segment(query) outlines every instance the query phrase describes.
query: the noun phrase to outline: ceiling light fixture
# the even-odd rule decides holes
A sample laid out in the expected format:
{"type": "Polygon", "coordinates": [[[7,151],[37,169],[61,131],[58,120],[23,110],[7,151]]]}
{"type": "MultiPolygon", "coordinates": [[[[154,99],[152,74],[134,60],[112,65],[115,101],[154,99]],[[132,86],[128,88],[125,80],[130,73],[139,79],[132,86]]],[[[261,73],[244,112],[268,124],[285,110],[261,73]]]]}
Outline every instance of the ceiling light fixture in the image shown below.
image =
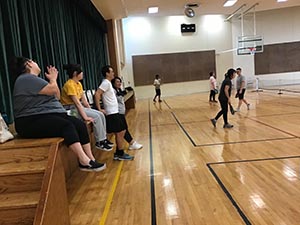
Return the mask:
{"type": "Polygon", "coordinates": [[[237,1],[238,0],[227,0],[224,4],[223,6],[225,7],[229,7],[234,5],[237,1]]]}
{"type": "Polygon", "coordinates": [[[287,2],[287,0],[277,0],[278,3],[283,2],[287,2]]]}
{"type": "Polygon", "coordinates": [[[149,7],[148,9],[148,13],[151,14],[158,13],[158,7],[149,7]]]}

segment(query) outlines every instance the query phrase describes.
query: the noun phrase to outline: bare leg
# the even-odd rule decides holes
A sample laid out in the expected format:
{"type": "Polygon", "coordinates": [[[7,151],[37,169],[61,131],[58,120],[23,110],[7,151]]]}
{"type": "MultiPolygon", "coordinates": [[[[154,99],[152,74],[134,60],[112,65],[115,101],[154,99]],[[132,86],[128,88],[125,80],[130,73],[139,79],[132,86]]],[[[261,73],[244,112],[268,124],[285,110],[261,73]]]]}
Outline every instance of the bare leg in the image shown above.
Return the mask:
{"type": "Polygon", "coordinates": [[[242,104],[243,100],[241,100],[243,99],[239,100],[238,107],[239,110],[242,104]]]}
{"type": "Polygon", "coordinates": [[[91,159],[87,156],[82,147],[80,143],[78,142],[77,142],[73,144],[68,147],[75,153],[78,158],[80,163],[84,165],[89,165],[89,163],[91,159]]]}
{"type": "Polygon", "coordinates": [[[95,159],[92,153],[90,143],[83,145],[82,146],[85,153],[90,159],[94,161],[95,159]]]}
{"type": "Polygon", "coordinates": [[[248,101],[247,103],[246,99],[241,100],[247,105],[248,105],[248,101]]]}

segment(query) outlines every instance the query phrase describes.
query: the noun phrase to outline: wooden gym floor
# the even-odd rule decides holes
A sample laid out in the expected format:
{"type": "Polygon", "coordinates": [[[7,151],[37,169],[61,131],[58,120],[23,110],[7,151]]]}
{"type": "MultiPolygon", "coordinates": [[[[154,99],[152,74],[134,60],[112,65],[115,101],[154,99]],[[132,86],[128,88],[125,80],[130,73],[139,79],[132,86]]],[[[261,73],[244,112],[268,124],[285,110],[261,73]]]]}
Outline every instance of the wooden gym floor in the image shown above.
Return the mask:
{"type": "MultiPolygon", "coordinates": [[[[107,162],[107,168],[104,172],[94,173],[79,172],[68,184],[69,191],[70,211],[73,225],[190,225],[240,225],[244,224],[263,225],[300,225],[300,128],[300,95],[284,93],[280,95],[275,92],[255,92],[247,91],[246,98],[251,104],[249,112],[244,104],[240,112],[229,116],[229,122],[234,125],[234,129],[223,129],[223,122],[221,117],[215,129],[209,121],[219,110],[219,104],[209,104],[208,93],[197,94],[164,98],[162,103],[154,103],[150,100],[138,100],[135,109],[130,111],[127,116],[130,129],[135,139],[144,145],[143,150],[127,151],[135,156],[135,161],[117,162],[112,160],[113,152],[102,152],[100,160],[107,162]]],[[[234,105],[237,106],[237,100],[232,98],[234,105]]]]}

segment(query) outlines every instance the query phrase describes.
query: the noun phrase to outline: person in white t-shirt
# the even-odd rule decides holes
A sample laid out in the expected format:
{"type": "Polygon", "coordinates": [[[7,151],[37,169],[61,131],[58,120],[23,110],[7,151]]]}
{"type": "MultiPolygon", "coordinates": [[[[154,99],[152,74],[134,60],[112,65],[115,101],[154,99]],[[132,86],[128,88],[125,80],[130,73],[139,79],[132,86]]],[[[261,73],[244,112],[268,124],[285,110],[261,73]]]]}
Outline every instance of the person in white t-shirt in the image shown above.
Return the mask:
{"type": "Polygon", "coordinates": [[[134,157],[124,152],[124,135],[126,130],[126,126],[120,117],[118,106],[118,102],[112,86],[111,81],[114,77],[114,72],[112,66],[104,66],[102,69],[102,74],[105,78],[100,85],[97,90],[95,94],[95,104],[97,109],[101,111],[100,102],[101,98],[104,106],[104,113],[106,117],[107,133],[114,133],[116,138],[116,143],[117,147],[114,156],[114,160],[133,160],[134,157]]]}
{"type": "Polygon", "coordinates": [[[216,84],[217,84],[216,78],[216,74],[214,72],[210,72],[209,74],[210,78],[209,76],[210,91],[209,102],[218,102],[215,100],[215,96],[217,92],[217,88],[216,84]]]}
{"type": "Polygon", "coordinates": [[[156,98],[158,97],[158,101],[161,102],[162,102],[161,97],[161,90],[160,88],[161,84],[161,80],[159,75],[157,74],[155,77],[153,85],[155,86],[155,93],[156,93],[153,99],[153,102],[156,102],[156,98]]]}

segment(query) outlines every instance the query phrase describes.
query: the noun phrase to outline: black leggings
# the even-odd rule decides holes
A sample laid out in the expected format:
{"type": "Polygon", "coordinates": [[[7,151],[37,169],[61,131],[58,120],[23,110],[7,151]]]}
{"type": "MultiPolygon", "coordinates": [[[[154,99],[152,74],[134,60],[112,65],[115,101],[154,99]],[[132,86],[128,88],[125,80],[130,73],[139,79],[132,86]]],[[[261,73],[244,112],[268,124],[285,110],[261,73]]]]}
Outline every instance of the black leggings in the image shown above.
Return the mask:
{"type": "Polygon", "coordinates": [[[228,110],[228,101],[220,101],[221,109],[218,113],[216,117],[214,118],[217,120],[223,115],[224,124],[227,124],[228,122],[228,116],[227,118],[228,110]]]}
{"type": "Polygon", "coordinates": [[[120,117],[125,125],[126,125],[126,131],[124,135],[124,140],[125,138],[126,142],[130,143],[133,139],[128,129],[128,127],[125,116],[124,114],[120,114],[120,117]]]}
{"type": "Polygon", "coordinates": [[[161,94],[161,90],[159,89],[155,89],[156,94],[154,98],[155,101],[156,97],[158,97],[160,101],[161,94]]]}
{"type": "Polygon", "coordinates": [[[215,101],[215,97],[216,93],[215,90],[210,90],[209,102],[210,101],[215,101]]]}
{"type": "Polygon", "coordinates": [[[85,123],[75,117],[62,113],[52,113],[50,114],[46,114],[34,115],[25,117],[17,118],[15,120],[15,125],[17,133],[21,136],[27,138],[42,138],[59,137],[63,137],[65,142],[67,146],[71,145],[77,142],[79,142],[83,145],[90,142],[88,133],[87,128],[85,123]]]}

